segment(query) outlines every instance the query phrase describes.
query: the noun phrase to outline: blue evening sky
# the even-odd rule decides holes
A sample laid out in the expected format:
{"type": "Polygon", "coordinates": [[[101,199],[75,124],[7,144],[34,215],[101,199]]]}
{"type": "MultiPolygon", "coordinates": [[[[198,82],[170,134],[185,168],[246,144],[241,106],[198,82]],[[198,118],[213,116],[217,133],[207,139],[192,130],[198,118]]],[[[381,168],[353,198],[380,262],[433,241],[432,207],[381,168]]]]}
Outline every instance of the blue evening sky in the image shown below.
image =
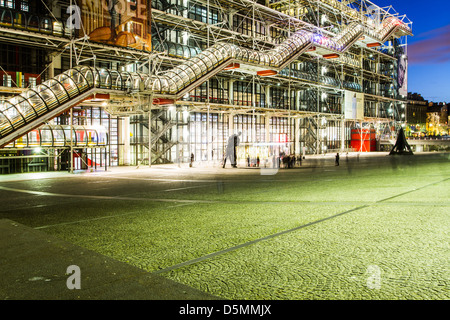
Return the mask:
{"type": "Polygon", "coordinates": [[[370,0],[375,4],[381,7],[392,6],[401,15],[405,14],[413,23],[412,25],[413,37],[408,37],[408,58],[409,62],[408,75],[408,91],[420,93],[425,99],[435,102],[450,102],[450,0],[431,0],[427,1],[411,0],[370,0]]]}

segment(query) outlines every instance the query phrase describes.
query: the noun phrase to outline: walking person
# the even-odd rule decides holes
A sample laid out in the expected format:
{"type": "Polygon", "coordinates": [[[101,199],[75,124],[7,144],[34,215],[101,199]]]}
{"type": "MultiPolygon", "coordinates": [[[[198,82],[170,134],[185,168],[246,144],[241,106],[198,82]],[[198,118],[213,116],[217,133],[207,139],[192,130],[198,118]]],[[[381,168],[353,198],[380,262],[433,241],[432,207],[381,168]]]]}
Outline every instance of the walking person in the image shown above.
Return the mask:
{"type": "Polygon", "coordinates": [[[195,154],[191,153],[190,162],[190,167],[194,166],[193,165],[194,159],[194,155],[195,154]]]}
{"type": "Polygon", "coordinates": [[[229,137],[227,146],[226,150],[226,154],[223,163],[223,168],[225,168],[227,158],[229,159],[233,168],[237,168],[237,158],[236,147],[239,146],[240,142],[239,136],[241,135],[241,132],[237,133],[239,134],[234,134],[229,137]]]}
{"type": "Polygon", "coordinates": [[[338,166],[339,166],[339,153],[337,153],[335,159],[335,165],[338,166]]]}

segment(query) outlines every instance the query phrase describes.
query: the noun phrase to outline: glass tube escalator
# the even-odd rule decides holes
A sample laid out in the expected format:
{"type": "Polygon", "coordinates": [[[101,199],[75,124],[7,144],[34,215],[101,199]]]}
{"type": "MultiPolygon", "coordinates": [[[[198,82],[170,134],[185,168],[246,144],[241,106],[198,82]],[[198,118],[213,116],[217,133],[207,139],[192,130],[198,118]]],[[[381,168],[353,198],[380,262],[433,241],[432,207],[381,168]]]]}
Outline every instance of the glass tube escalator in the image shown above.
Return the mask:
{"type": "MultiPolygon", "coordinates": [[[[33,89],[28,89],[19,95],[0,104],[0,147],[10,142],[67,109],[86,98],[89,94],[97,89],[119,90],[128,92],[137,91],[144,89],[160,95],[174,96],[178,98],[195,86],[199,85],[224,68],[232,62],[245,63],[261,67],[274,68],[280,70],[305,51],[312,45],[317,44],[342,53],[359,38],[365,31],[363,26],[352,22],[333,38],[327,38],[320,34],[304,30],[300,30],[294,33],[282,43],[271,50],[262,52],[225,43],[217,43],[181,64],[158,75],[149,76],[142,74],[101,69],[84,66],[75,67],[39,85],[33,89]]],[[[398,29],[408,32],[409,28],[397,18],[389,18],[384,20],[377,32],[380,38],[385,38],[391,35],[398,29]]]]}
{"type": "Polygon", "coordinates": [[[71,145],[71,137],[73,142],[72,145],[77,148],[85,148],[106,147],[108,144],[108,136],[106,128],[99,126],[73,126],[72,134],[71,134],[69,125],[43,125],[31,131],[10,143],[5,146],[5,148],[30,149],[31,148],[69,148],[71,145]]]}
{"type": "MultiPolygon", "coordinates": [[[[60,108],[67,107],[66,103],[73,100],[91,89],[95,86],[95,69],[88,67],[78,67],[67,71],[37,86],[33,89],[28,89],[20,94],[0,104],[0,146],[4,145],[18,137],[12,134],[25,126],[30,126],[29,130],[33,129],[34,122],[38,125],[48,120],[44,116],[53,111],[59,111],[60,108]]],[[[27,132],[20,132],[23,134],[27,132]]]]}

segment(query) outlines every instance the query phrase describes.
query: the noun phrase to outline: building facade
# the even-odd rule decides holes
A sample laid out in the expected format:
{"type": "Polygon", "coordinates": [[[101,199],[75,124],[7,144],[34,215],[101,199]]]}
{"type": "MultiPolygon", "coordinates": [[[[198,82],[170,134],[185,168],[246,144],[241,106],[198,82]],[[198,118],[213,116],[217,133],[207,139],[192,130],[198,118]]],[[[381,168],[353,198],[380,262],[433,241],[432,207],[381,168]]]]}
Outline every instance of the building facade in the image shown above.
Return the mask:
{"type": "Polygon", "coordinates": [[[61,1],[0,0],[1,83],[0,134],[3,173],[34,170],[33,162],[39,170],[80,169],[120,165],[148,165],[162,163],[189,162],[193,153],[195,161],[219,162],[223,159],[229,135],[241,131],[241,143],[238,149],[238,159],[257,158],[268,161],[281,154],[316,154],[352,150],[352,130],[370,130],[378,140],[405,125],[407,114],[407,37],[412,35],[411,22],[392,8],[384,9],[369,1],[321,0],[282,1],[218,0],[125,0],[113,2],[105,0],[61,1]]]}

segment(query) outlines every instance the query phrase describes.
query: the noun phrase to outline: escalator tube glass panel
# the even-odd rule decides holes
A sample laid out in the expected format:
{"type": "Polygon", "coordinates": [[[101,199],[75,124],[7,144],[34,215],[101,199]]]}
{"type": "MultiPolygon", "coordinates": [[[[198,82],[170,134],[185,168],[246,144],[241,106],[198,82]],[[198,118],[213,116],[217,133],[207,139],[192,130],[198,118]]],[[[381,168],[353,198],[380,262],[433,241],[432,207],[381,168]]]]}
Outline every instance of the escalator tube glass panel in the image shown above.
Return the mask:
{"type": "Polygon", "coordinates": [[[112,85],[112,81],[110,72],[106,69],[102,69],[100,70],[99,71],[99,86],[100,88],[111,89],[112,85]]]}
{"type": "Polygon", "coordinates": [[[110,70],[110,77],[111,89],[120,90],[122,89],[122,78],[120,73],[114,70],[110,70]]]}
{"type": "Polygon", "coordinates": [[[100,82],[100,74],[98,69],[97,68],[93,68],[92,70],[94,82],[92,83],[94,83],[94,87],[100,87],[101,83],[100,82]]]}
{"type": "Polygon", "coordinates": [[[232,52],[233,46],[228,44],[220,43],[215,45],[217,52],[219,52],[221,57],[220,58],[221,62],[228,59],[232,57],[232,52]]]}
{"type": "Polygon", "coordinates": [[[206,50],[196,57],[202,62],[199,62],[205,66],[206,66],[205,73],[210,70],[211,70],[214,64],[213,62],[214,61],[209,58],[210,52],[206,50]]]}
{"type": "MultiPolygon", "coordinates": [[[[2,137],[13,130],[14,129],[8,118],[4,115],[2,111],[0,111],[0,137],[2,137]]],[[[0,103],[0,108],[2,108],[2,106],[0,103]]]]}
{"type": "Polygon", "coordinates": [[[73,128],[76,139],[76,145],[79,146],[88,146],[88,139],[85,128],[84,127],[76,126],[73,128]]]}
{"type": "Polygon", "coordinates": [[[183,58],[188,59],[192,57],[191,55],[191,51],[189,47],[185,46],[184,48],[183,46],[183,58]]]}
{"type": "Polygon", "coordinates": [[[242,56],[243,58],[243,53],[241,48],[237,46],[234,46],[235,53],[234,54],[232,57],[238,60],[242,60],[241,61],[243,60],[242,56]]]}
{"type": "Polygon", "coordinates": [[[93,146],[98,146],[98,137],[97,132],[95,129],[91,128],[86,128],[85,131],[87,138],[87,145],[92,147],[93,146]]]}
{"type": "Polygon", "coordinates": [[[63,147],[65,144],[65,136],[63,128],[59,125],[56,125],[58,126],[52,128],[53,134],[53,146],[58,147],[63,147]]]}
{"type": "Polygon", "coordinates": [[[15,12],[14,15],[14,27],[17,28],[22,29],[26,29],[27,25],[27,19],[25,14],[20,12],[15,12]]]}
{"type": "MultiPolygon", "coordinates": [[[[203,72],[201,66],[195,63],[191,63],[193,64],[188,64],[188,65],[193,71],[195,75],[195,77],[190,80],[193,81],[194,81],[201,76],[203,72]]],[[[206,65],[205,67],[202,63],[204,69],[206,70],[206,65]]]]}
{"type": "Polygon", "coordinates": [[[178,88],[175,81],[171,78],[164,75],[164,79],[168,80],[167,81],[168,87],[168,92],[169,94],[173,94],[177,93],[178,89],[178,88]]]}
{"type": "Polygon", "coordinates": [[[143,80],[139,74],[135,73],[133,73],[132,76],[132,89],[135,90],[139,90],[140,88],[140,84],[142,80],[143,80]]]}
{"type": "Polygon", "coordinates": [[[97,145],[102,146],[106,146],[108,143],[108,136],[107,132],[105,128],[96,128],[97,140],[97,145]]]}
{"type": "Polygon", "coordinates": [[[24,99],[24,100],[17,104],[16,105],[16,106],[20,113],[24,116],[25,120],[27,123],[31,121],[36,118],[37,118],[37,115],[34,109],[31,105],[28,100],[24,99]]]}
{"type": "Polygon", "coordinates": [[[68,76],[67,78],[60,78],[61,80],[60,81],[64,88],[67,92],[71,98],[83,92],[89,88],[89,84],[87,83],[85,79],[77,69],[71,69],[63,73],[64,74],[68,76]]]}
{"type": "Polygon", "coordinates": [[[157,86],[159,82],[160,88],[160,92],[163,93],[169,93],[170,89],[168,80],[164,77],[160,77],[156,80],[158,81],[156,84],[157,86]]]}
{"type": "Polygon", "coordinates": [[[163,93],[162,85],[161,82],[161,78],[156,78],[152,81],[150,89],[157,93],[163,93]]]}
{"type": "Polygon", "coordinates": [[[191,60],[193,64],[192,65],[193,70],[196,72],[196,79],[200,78],[201,76],[207,72],[207,66],[205,62],[201,59],[200,60],[201,55],[202,54],[198,55],[192,59],[191,60]]]}
{"type": "Polygon", "coordinates": [[[220,65],[222,63],[227,59],[227,54],[225,57],[222,53],[221,50],[217,49],[213,51],[212,52],[216,58],[217,60],[217,64],[215,65],[220,65]]]}
{"type": "MultiPolygon", "coordinates": [[[[150,75],[146,74],[142,74],[141,77],[141,81],[143,85],[144,90],[147,90],[148,87],[147,86],[149,82],[149,80],[151,77],[150,75]]],[[[139,89],[141,89],[140,86],[139,89]]]]}
{"type": "Polygon", "coordinates": [[[189,67],[185,65],[181,65],[177,70],[178,70],[179,74],[182,78],[183,79],[183,83],[188,84],[192,81],[190,80],[195,77],[195,75],[193,71],[189,67]]]}
{"type": "Polygon", "coordinates": [[[34,89],[34,90],[39,93],[42,99],[46,102],[47,108],[49,108],[49,110],[53,109],[55,106],[59,105],[59,101],[58,100],[51,89],[44,84],[46,83],[39,85],[34,89]]]}
{"type": "Polygon", "coordinates": [[[126,71],[122,71],[121,74],[121,75],[123,82],[123,89],[131,89],[131,75],[130,73],[126,71]]]}
{"type": "MultiPolygon", "coordinates": [[[[70,126],[63,126],[64,135],[65,139],[65,146],[70,146],[71,144],[71,139],[70,141],[71,135],[71,133],[70,126]]],[[[75,143],[75,136],[72,131],[73,136],[72,139],[75,143]]]]}
{"type": "Polygon", "coordinates": [[[41,145],[40,133],[38,129],[34,129],[27,134],[27,143],[28,147],[40,147],[41,145]]]}
{"type": "Polygon", "coordinates": [[[188,79],[186,83],[191,83],[196,77],[195,71],[188,65],[186,64],[182,66],[180,66],[180,70],[182,71],[186,74],[187,78],[188,79]]]}
{"type": "Polygon", "coordinates": [[[155,79],[153,76],[150,76],[146,78],[144,85],[146,90],[152,90],[153,85],[152,85],[155,79]]]}
{"type": "Polygon", "coordinates": [[[78,93],[78,89],[74,90],[73,85],[70,81],[72,80],[67,76],[68,75],[62,74],[58,76],[45,82],[45,85],[50,88],[57,98],[59,103],[60,104],[64,103],[72,97],[77,95],[78,93]],[[70,90],[74,91],[74,95],[70,95],[70,91],[68,90],[70,90]]]}
{"type": "Polygon", "coordinates": [[[81,67],[77,67],[85,82],[86,81],[89,88],[93,87],[95,83],[94,72],[92,68],[87,66],[83,66],[81,67]]]}
{"type": "Polygon", "coordinates": [[[214,49],[210,49],[205,52],[207,52],[206,57],[210,59],[212,63],[212,66],[215,67],[219,64],[219,60],[217,56],[215,55],[215,51],[214,49]]]}
{"type": "Polygon", "coordinates": [[[17,109],[14,105],[8,102],[6,103],[9,103],[9,106],[7,105],[6,109],[2,111],[4,115],[8,118],[14,129],[26,123],[23,116],[17,109]]]}
{"type": "Polygon", "coordinates": [[[6,9],[2,12],[0,19],[0,25],[3,25],[12,26],[13,20],[13,15],[11,11],[12,10],[6,9]]]}
{"type": "Polygon", "coordinates": [[[52,128],[46,125],[39,127],[40,137],[40,145],[42,146],[49,147],[53,147],[53,143],[54,141],[53,137],[52,128]]]}
{"type": "Polygon", "coordinates": [[[43,101],[41,97],[33,90],[27,90],[20,95],[27,99],[38,115],[42,114],[47,109],[46,106],[45,101],[43,101]]]}
{"type": "Polygon", "coordinates": [[[178,70],[177,68],[173,70],[175,71],[170,71],[166,73],[165,72],[165,77],[166,77],[174,81],[176,88],[177,88],[176,91],[183,86],[184,81],[182,77],[178,72],[178,70]]]}

